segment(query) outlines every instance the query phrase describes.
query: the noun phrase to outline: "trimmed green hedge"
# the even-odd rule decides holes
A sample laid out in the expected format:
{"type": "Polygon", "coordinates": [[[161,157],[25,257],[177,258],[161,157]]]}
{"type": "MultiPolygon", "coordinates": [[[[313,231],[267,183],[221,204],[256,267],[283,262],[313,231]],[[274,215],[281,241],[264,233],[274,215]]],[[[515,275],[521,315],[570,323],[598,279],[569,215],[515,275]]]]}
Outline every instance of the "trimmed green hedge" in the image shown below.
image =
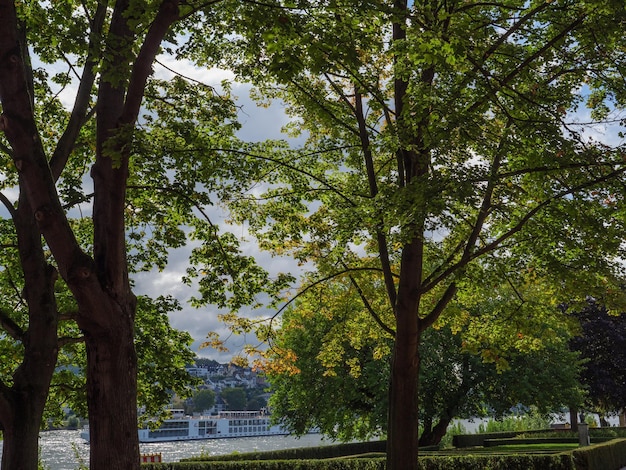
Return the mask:
{"type": "MultiPolygon", "coordinates": [[[[555,455],[512,455],[433,457],[419,458],[419,470],[574,470],[570,454],[557,454],[555,455]]],[[[148,470],[385,470],[385,458],[366,460],[358,459],[263,461],[207,462],[186,462],[163,464],[144,464],[141,469],[148,470]]]]}
{"type": "Polygon", "coordinates": [[[626,466],[626,439],[616,439],[605,443],[582,448],[572,451],[573,459],[577,470],[617,470],[626,466]]]}
{"type": "Polygon", "coordinates": [[[186,462],[155,464],[142,464],[142,470],[385,470],[385,459],[382,458],[368,460],[362,459],[306,460],[292,460],[270,461],[266,460],[246,461],[212,462],[186,462]]]}
{"type": "MultiPolygon", "coordinates": [[[[514,431],[490,433],[470,434],[455,435],[452,440],[453,446],[457,448],[472,447],[479,447],[484,445],[485,440],[502,439],[521,437],[528,438],[562,438],[569,437],[577,440],[579,434],[568,429],[559,430],[553,429],[546,429],[544,430],[535,430],[518,432],[514,431]]],[[[602,442],[602,439],[626,438],[626,427],[602,427],[600,428],[589,428],[589,432],[592,442],[602,442]]]]}
{"type": "MultiPolygon", "coordinates": [[[[439,456],[420,456],[419,461],[419,470],[590,470],[618,470],[626,465],[626,439],[616,439],[605,443],[586,447],[571,451],[553,454],[496,454],[490,455],[465,453],[457,455],[439,456]]],[[[324,460],[313,459],[271,460],[207,461],[154,464],[144,464],[141,469],[148,470],[385,470],[385,458],[354,458],[336,457],[324,460]]],[[[221,456],[222,460],[231,456],[221,456]]],[[[240,458],[243,454],[235,456],[240,458]]]]}
{"type": "Polygon", "coordinates": [[[567,453],[562,454],[542,455],[518,455],[514,454],[506,455],[466,455],[443,457],[429,457],[419,458],[420,470],[448,470],[452,469],[457,470],[574,470],[571,454],[567,453]]]}
{"type": "MultiPolygon", "coordinates": [[[[485,439],[483,443],[483,447],[489,447],[505,445],[514,445],[537,444],[561,444],[578,443],[579,441],[578,437],[545,437],[538,438],[526,437],[522,438],[516,437],[515,438],[497,439],[485,439]]],[[[613,438],[607,437],[591,437],[591,443],[594,444],[606,442],[613,440],[613,438]]]]}
{"type": "Polygon", "coordinates": [[[188,458],[181,460],[185,462],[212,461],[259,460],[282,460],[305,459],[324,459],[353,456],[370,453],[382,453],[386,452],[386,441],[373,441],[369,442],[349,443],[333,445],[313,447],[307,447],[269,451],[252,452],[210,456],[201,456],[188,458]]]}
{"type": "Polygon", "coordinates": [[[519,433],[514,431],[507,432],[486,433],[474,434],[465,434],[453,436],[452,444],[455,448],[476,447],[482,447],[486,439],[503,439],[516,437],[519,433]]]}

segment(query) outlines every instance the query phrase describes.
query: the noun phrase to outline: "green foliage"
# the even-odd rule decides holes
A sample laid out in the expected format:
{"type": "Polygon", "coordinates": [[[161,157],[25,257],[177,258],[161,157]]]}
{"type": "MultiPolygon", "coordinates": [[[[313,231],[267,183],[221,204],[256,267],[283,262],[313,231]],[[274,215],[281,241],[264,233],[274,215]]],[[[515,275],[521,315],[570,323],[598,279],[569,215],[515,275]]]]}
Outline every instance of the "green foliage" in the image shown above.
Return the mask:
{"type": "MultiPolygon", "coordinates": [[[[200,285],[196,306],[211,302],[234,311],[247,304],[258,306],[260,293],[277,302],[294,279],[284,274],[273,278],[241,251],[241,239],[219,230],[204,210],[221,198],[234,212],[233,221],[245,222],[264,250],[291,255],[314,271],[300,291],[345,274],[365,310],[377,316],[379,328],[392,333],[394,320],[407,314],[427,329],[442,313],[453,329],[468,326],[463,313],[488,299],[491,331],[484,339],[476,327],[466,345],[503,371],[511,364],[503,350],[536,351],[561,333],[548,316],[550,302],[576,301],[589,293],[611,305],[624,300],[621,294],[624,222],[623,151],[588,139],[568,118],[585,104],[593,119],[605,119],[608,109],[625,104],[622,65],[624,8],[618,1],[558,2],[396,2],[335,0],[270,2],[220,2],[196,13],[193,2],[182,7],[183,18],[168,35],[163,50],[203,65],[226,64],[257,84],[262,98],[280,98],[296,121],[289,129],[306,137],[304,148],[288,152],[283,144],[251,145],[237,141],[234,108],[227,87],[221,97],[205,86],[185,80],[151,81],[146,90],[146,111],[136,132],[127,125],[117,136],[133,143],[122,150],[133,154],[126,212],[131,271],[165,267],[168,248],[196,242],[186,280],[200,285]],[[507,330],[505,300],[518,296],[519,322],[507,330]],[[547,287],[536,295],[527,274],[533,272],[547,287]],[[402,287],[415,281],[408,291],[415,307],[401,312],[407,300],[402,287]],[[487,294],[490,286],[511,286],[505,296],[487,294]],[[521,321],[536,312],[542,321],[521,321]],[[252,191],[256,183],[269,181],[260,191],[252,191]],[[379,288],[384,288],[388,299],[380,299],[379,288]]],[[[69,117],[58,97],[77,67],[96,73],[103,83],[123,85],[160,3],[132,0],[124,14],[129,35],[111,34],[94,19],[112,14],[103,3],[67,1],[50,3],[22,2],[17,5],[30,46],[44,65],[66,63],[66,71],[36,71],[32,91],[44,149],[50,158],[69,117]]],[[[85,127],[69,147],[74,149],[57,186],[69,211],[90,198],[82,184],[95,144],[89,104],[79,120],[85,127]]],[[[341,364],[344,349],[363,352],[367,337],[356,335],[352,341],[332,340],[320,358],[331,374],[340,363],[353,378],[362,373],[368,363],[356,354],[341,364]]],[[[11,367],[19,361],[22,346],[15,342],[1,346],[2,376],[10,386],[11,367]]],[[[108,156],[121,161],[120,140],[98,143],[108,156]]],[[[253,331],[257,324],[228,315],[223,318],[241,332],[253,331]]],[[[1,165],[5,188],[16,185],[17,173],[11,164],[1,165]]],[[[7,315],[19,325],[27,323],[18,303],[7,315]]],[[[145,397],[164,396],[166,388],[160,382],[154,390],[142,390],[145,397]]],[[[88,231],[77,230],[82,247],[90,251],[88,231]]],[[[8,273],[4,285],[18,292],[15,274],[8,273]]],[[[273,336],[269,327],[259,327],[262,340],[273,336]]],[[[87,102],[98,100],[87,80],[87,102]]],[[[370,353],[378,359],[385,355],[386,344],[370,353]]],[[[155,331],[164,331],[162,319],[156,314],[155,331]]],[[[80,353],[78,346],[66,354],[69,361],[80,353]]],[[[153,369],[158,361],[146,354],[153,369]]]]}
{"type": "MultiPolygon", "coordinates": [[[[457,452],[432,456],[420,456],[418,469],[425,470],[463,469],[472,470],[484,469],[497,470],[526,470],[530,469],[575,470],[580,464],[591,470],[598,470],[608,468],[619,468],[623,463],[623,439],[568,452],[544,453],[520,452],[519,446],[513,446],[508,450],[500,450],[495,454],[470,452],[457,452]]],[[[340,455],[351,456],[350,452],[366,453],[368,448],[374,448],[371,443],[335,445],[311,449],[295,449],[280,451],[244,454],[233,456],[215,456],[204,459],[191,459],[175,464],[165,464],[157,468],[186,469],[220,468],[275,469],[291,468],[330,469],[354,469],[385,468],[382,459],[370,458],[353,459],[349,458],[336,459],[340,455]],[[317,452],[326,455],[322,460],[305,460],[317,452]]],[[[373,443],[379,449],[382,443],[373,443]]]]}
{"type": "Polygon", "coordinates": [[[199,412],[203,412],[204,410],[208,410],[214,406],[216,397],[215,392],[208,390],[199,390],[194,393],[192,397],[193,405],[195,411],[199,412]]]}
{"type": "Polygon", "coordinates": [[[526,430],[531,430],[546,429],[550,427],[550,422],[549,418],[531,410],[531,413],[525,414],[520,414],[516,416],[508,416],[500,420],[489,420],[486,424],[480,423],[478,430],[479,433],[491,433],[512,431],[519,432],[526,430]]]}
{"type": "Polygon", "coordinates": [[[390,338],[381,333],[380,328],[363,308],[354,290],[346,283],[335,282],[311,290],[284,313],[281,328],[272,339],[272,348],[268,353],[269,362],[265,367],[273,392],[269,402],[274,416],[281,416],[281,424],[297,434],[302,434],[314,427],[333,438],[344,440],[365,439],[383,433],[387,407],[386,391],[388,386],[390,338]],[[320,395],[326,398],[320,402],[320,395]]]}
{"type": "Polygon", "coordinates": [[[218,469],[241,470],[287,470],[291,469],[296,470],[384,470],[384,461],[381,459],[374,460],[364,459],[341,459],[339,460],[309,460],[287,461],[269,461],[253,462],[249,461],[233,462],[213,462],[209,463],[193,462],[188,462],[157,464],[146,464],[141,467],[149,470],[197,470],[218,469]]]}
{"type": "Polygon", "coordinates": [[[226,402],[228,410],[246,410],[247,400],[246,394],[244,389],[239,387],[224,388],[220,393],[221,398],[226,402]]]}
{"type": "Polygon", "coordinates": [[[223,455],[210,455],[186,458],[183,462],[192,461],[225,461],[244,460],[248,461],[263,460],[291,460],[314,459],[326,459],[352,456],[361,454],[383,452],[386,445],[386,441],[370,441],[368,442],[357,442],[318,446],[319,447],[307,447],[275,450],[271,451],[254,452],[223,455]]]}
{"type": "Polygon", "coordinates": [[[573,452],[573,457],[578,468],[587,468],[591,470],[614,468],[623,468],[626,464],[626,439],[621,439],[595,445],[579,449],[573,452]]]}
{"type": "Polygon", "coordinates": [[[185,366],[193,360],[195,353],[189,349],[193,340],[188,332],[180,331],[171,327],[169,323],[168,314],[180,310],[179,302],[170,296],[153,299],[140,295],[138,302],[135,335],[135,343],[139,359],[138,378],[138,405],[145,408],[145,415],[149,417],[162,416],[164,408],[169,402],[173,394],[183,397],[189,397],[193,388],[199,384],[200,380],[192,376],[185,370],[185,366]]]}
{"type": "MultiPolygon", "coordinates": [[[[274,414],[281,417],[281,423],[297,434],[313,428],[340,440],[362,439],[378,435],[386,429],[387,393],[391,340],[362,304],[358,291],[351,283],[337,280],[307,290],[284,313],[280,329],[275,332],[265,366],[274,393],[270,401],[274,414]],[[320,403],[319,395],[331,398],[320,403]]],[[[582,391],[578,383],[578,356],[567,348],[568,333],[559,324],[563,317],[556,308],[550,317],[542,306],[534,319],[524,317],[532,309],[510,312],[508,318],[502,319],[493,313],[493,306],[485,302],[465,311],[463,324],[438,325],[422,334],[420,382],[422,397],[419,410],[420,422],[427,433],[440,421],[444,426],[453,418],[492,415],[507,416],[512,408],[519,405],[533,407],[533,413],[518,420],[522,430],[533,419],[539,427],[548,427],[543,415],[582,400],[582,391]],[[530,340],[532,336],[539,337],[541,328],[554,328],[555,337],[549,340],[545,334],[541,341],[530,340]]],[[[375,294],[373,285],[368,291],[372,300],[375,294]]],[[[503,422],[512,423],[514,418],[506,418],[503,422]]],[[[506,308],[503,301],[496,308],[506,308]]],[[[535,299],[527,297],[529,304],[535,299]]]]}
{"type": "MultiPolygon", "coordinates": [[[[352,305],[377,318],[379,328],[393,334],[396,318],[419,324],[415,345],[423,330],[434,324],[465,332],[462,347],[504,372],[529,354],[539,370],[561,370],[558,357],[566,364],[562,382],[543,374],[547,386],[538,388],[531,375],[505,391],[493,390],[499,402],[540,389],[546,402],[580,402],[583,393],[575,384],[577,359],[562,348],[570,326],[555,308],[562,302],[581,302],[590,293],[617,306],[625,300],[622,290],[624,245],[623,186],[625,170],[622,143],[612,146],[585,138],[583,126],[571,126],[570,119],[585,102],[594,110],[592,119],[603,119],[617,86],[619,66],[605,59],[610,50],[621,56],[623,38],[612,20],[625,14],[621,7],[573,2],[481,3],[429,2],[397,3],[391,12],[384,2],[317,1],[310,2],[219,5],[223,17],[206,19],[220,29],[240,25],[219,48],[196,35],[178,52],[193,59],[203,55],[209,63],[228,65],[257,85],[260,100],[282,100],[295,122],[286,130],[307,140],[300,150],[273,156],[261,164],[272,182],[259,194],[233,195],[225,201],[264,249],[278,255],[291,255],[311,271],[302,277],[299,292],[339,298],[352,286],[352,305]],[[607,66],[607,78],[597,73],[599,63],[607,66]],[[604,37],[603,28],[609,29],[601,46],[591,38],[604,37]],[[346,283],[340,290],[331,284],[338,279],[346,283]],[[539,357],[550,350],[550,359],[539,357]]],[[[343,378],[363,372],[364,357],[382,358],[388,342],[374,352],[363,347],[364,329],[342,336],[342,315],[336,315],[329,336],[319,335],[310,321],[301,326],[324,344],[315,354],[328,378],[344,367],[343,378]]],[[[286,353],[283,367],[305,370],[296,361],[313,361],[286,353]]],[[[305,397],[294,390],[283,399],[295,407],[305,397]]],[[[238,331],[250,331],[256,325],[227,318],[238,331]]],[[[337,422],[358,422],[340,407],[337,422]]],[[[293,421],[294,429],[305,429],[308,424],[305,416],[293,421]]],[[[443,384],[443,377],[454,380],[448,369],[429,384],[443,384]]],[[[257,328],[261,338],[274,339],[265,326],[257,328]]],[[[288,349],[278,342],[276,356],[288,349]]]]}

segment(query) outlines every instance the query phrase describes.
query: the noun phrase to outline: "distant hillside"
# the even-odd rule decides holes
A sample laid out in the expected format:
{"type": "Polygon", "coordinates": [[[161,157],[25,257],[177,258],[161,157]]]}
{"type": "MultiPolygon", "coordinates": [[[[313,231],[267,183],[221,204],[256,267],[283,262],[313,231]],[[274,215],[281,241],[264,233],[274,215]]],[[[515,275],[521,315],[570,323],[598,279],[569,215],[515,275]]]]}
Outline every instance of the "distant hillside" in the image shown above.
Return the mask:
{"type": "Polygon", "coordinates": [[[195,361],[195,367],[216,367],[221,365],[223,365],[218,362],[214,360],[206,358],[196,358],[195,361]]]}

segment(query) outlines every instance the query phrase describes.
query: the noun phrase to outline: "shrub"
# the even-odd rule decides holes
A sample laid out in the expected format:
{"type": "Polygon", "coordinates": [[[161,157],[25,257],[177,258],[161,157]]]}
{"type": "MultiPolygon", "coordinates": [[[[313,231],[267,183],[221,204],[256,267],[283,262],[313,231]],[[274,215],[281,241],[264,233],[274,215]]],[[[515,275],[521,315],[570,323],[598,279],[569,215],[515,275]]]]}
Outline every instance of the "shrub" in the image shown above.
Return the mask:
{"type": "Polygon", "coordinates": [[[626,466],[626,439],[617,439],[605,443],[578,449],[572,452],[573,458],[578,470],[604,470],[619,469],[626,466]]]}
{"type": "Polygon", "coordinates": [[[331,458],[353,456],[368,453],[378,453],[385,452],[386,448],[386,441],[371,441],[373,442],[353,443],[349,443],[326,446],[297,448],[280,450],[232,454],[216,456],[201,456],[188,458],[183,460],[184,462],[201,461],[267,460],[321,459],[327,459],[331,458]]]}

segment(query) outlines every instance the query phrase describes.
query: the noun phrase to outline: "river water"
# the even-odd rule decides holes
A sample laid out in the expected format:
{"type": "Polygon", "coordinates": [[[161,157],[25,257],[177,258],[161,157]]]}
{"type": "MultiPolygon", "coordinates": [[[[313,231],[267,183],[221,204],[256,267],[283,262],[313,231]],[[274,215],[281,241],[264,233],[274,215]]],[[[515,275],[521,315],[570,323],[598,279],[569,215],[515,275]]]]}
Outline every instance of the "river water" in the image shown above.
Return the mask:
{"type": "MultiPolygon", "coordinates": [[[[219,455],[229,454],[235,452],[243,452],[317,446],[334,444],[328,439],[324,439],[318,434],[310,434],[299,438],[291,436],[275,436],[240,438],[219,439],[178,442],[140,444],[140,451],[144,454],[160,453],[164,462],[174,462],[185,458],[202,454],[219,455]]],[[[81,463],[86,467],[89,461],[89,446],[80,436],[80,431],[62,431],[48,431],[40,433],[40,440],[41,458],[47,470],[75,470],[79,468],[81,463]]]]}

